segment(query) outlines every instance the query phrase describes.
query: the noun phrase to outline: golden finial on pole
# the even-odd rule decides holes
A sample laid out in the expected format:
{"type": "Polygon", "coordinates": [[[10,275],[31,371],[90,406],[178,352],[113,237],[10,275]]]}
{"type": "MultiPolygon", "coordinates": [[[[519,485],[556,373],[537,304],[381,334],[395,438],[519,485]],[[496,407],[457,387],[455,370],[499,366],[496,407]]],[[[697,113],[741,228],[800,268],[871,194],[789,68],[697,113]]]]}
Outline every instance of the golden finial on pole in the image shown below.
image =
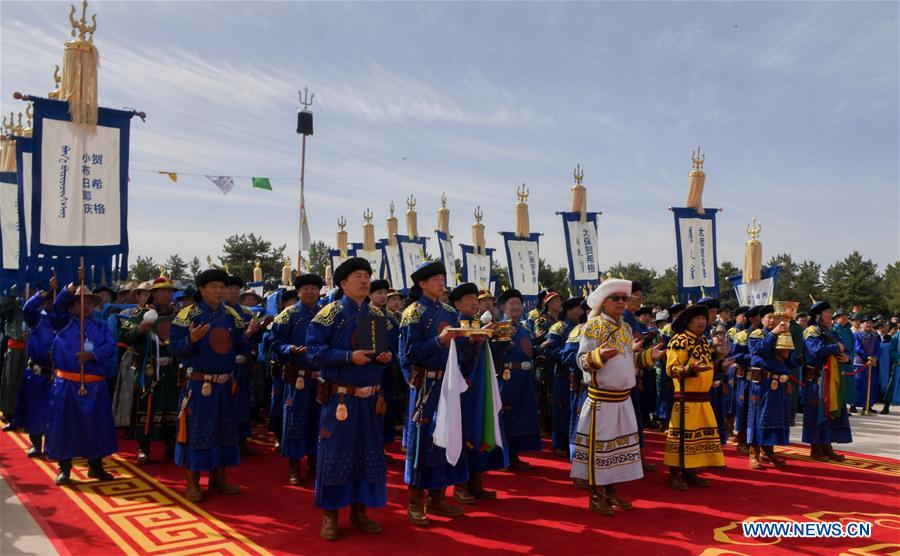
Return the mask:
{"type": "Polygon", "coordinates": [[[363,250],[368,252],[376,250],[375,233],[373,219],[374,215],[370,209],[366,208],[363,215],[364,221],[363,232],[363,250]]]}
{"type": "Polygon", "coordinates": [[[396,237],[399,229],[398,224],[398,220],[394,214],[395,212],[395,205],[392,200],[389,206],[389,216],[386,220],[387,228],[387,239],[388,245],[392,246],[392,247],[397,245],[397,241],[396,237]]]}
{"type": "Polygon", "coordinates": [[[342,258],[347,256],[349,250],[348,233],[345,229],[347,223],[345,218],[342,216],[336,221],[339,228],[337,235],[337,246],[342,258]]]}
{"type": "Polygon", "coordinates": [[[407,206],[406,218],[407,222],[407,235],[413,239],[418,239],[417,224],[417,214],[415,210],[416,206],[416,200],[411,193],[406,202],[407,206]]]}
{"type": "Polygon", "coordinates": [[[449,224],[449,216],[450,212],[447,206],[447,199],[446,194],[442,192],[441,197],[441,206],[438,210],[437,221],[437,230],[444,233],[449,236],[450,235],[449,224]]]}
{"type": "Polygon", "coordinates": [[[517,202],[515,206],[516,224],[516,236],[522,238],[529,237],[530,233],[529,218],[527,200],[530,192],[524,183],[517,190],[517,202]]]}
{"type": "Polygon", "coordinates": [[[743,283],[749,283],[758,282],[761,278],[762,254],[762,246],[759,238],[762,228],[756,217],[753,217],[752,222],[747,228],[747,233],[750,237],[745,246],[745,256],[743,270],[743,283]]]}
{"type": "Polygon", "coordinates": [[[473,247],[476,254],[482,255],[486,253],[485,230],[485,226],[482,222],[483,216],[483,212],[479,204],[475,209],[474,214],[475,222],[472,226],[473,247]]]}
{"type": "Polygon", "coordinates": [[[371,224],[373,219],[373,214],[369,208],[367,208],[364,212],[363,216],[365,225],[366,224],[371,224]]]}
{"type": "Polygon", "coordinates": [[[253,281],[256,283],[263,282],[263,271],[261,267],[261,262],[259,258],[257,258],[254,263],[253,274],[253,281]]]}
{"type": "Polygon", "coordinates": [[[99,65],[98,51],[93,44],[93,37],[97,27],[95,14],[91,16],[91,24],[87,24],[87,0],[82,1],[82,13],[80,21],[75,19],[76,9],[74,5],[70,6],[69,20],[72,27],[71,35],[75,40],[65,43],[62,72],[62,79],[59,89],[59,99],[69,103],[69,113],[74,124],[93,126],[97,124],[98,106],[97,72],[99,65]]]}
{"type": "Polygon", "coordinates": [[[91,25],[87,25],[86,13],[88,4],[87,0],[83,0],[82,7],[82,13],[80,21],[75,20],[76,9],[74,5],[70,5],[70,10],[69,19],[72,26],[71,37],[77,37],[81,41],[87,40],[89,42],[93,43],[93,35],[97,28],[96,19],[96,13],[91,16],[91,25]]]}
{"type": "Polygon", "coordinates": [[[587,221],[586,212],[586,189],[583,185],[584,172],[578,164],[573,172],[575,183],[571,189],[572,195],[571,212],[575,212],[580,214],[580,221],[583,223],[587,221]]]}
{"type": "Polygon", "coordinates": [[[342,216],[338,219],[337,223],[340,231],[344,231],[345,227],[346,227],[347,223],[344,217],[342,216]]]}
{"type": "Polygon", "coordinates": [[[206,259],[209,268],[214,268],[211,256],[209,255],[207,255],[206,259]]]}
{"type": "Polygon", "coordinates": [[[703,154],[698,146],[696,151],[692,151],[691,155],[692,163],[692,169],[689,175],[689,189],[685,206],[688,208],[693,208],[699,213],[703,213],[702,200],[703,191],[705,183],[705,173],[702,169],[705,161],[705,154],[703,154]]]}

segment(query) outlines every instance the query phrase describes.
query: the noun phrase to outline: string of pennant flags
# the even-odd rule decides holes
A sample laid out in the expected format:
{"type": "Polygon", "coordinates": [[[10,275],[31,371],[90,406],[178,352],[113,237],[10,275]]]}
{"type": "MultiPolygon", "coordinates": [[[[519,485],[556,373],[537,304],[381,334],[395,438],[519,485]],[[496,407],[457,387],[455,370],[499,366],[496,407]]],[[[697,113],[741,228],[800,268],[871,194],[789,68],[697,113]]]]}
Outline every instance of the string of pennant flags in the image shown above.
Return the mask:
{"type": "Polygon", "coordinates": [[[249,180],[252,189],[260,189],[269,191],[273,191],[272,181],[277,180],[288,180],[295,181],[299,178],[277,177],[243,176],[225,175],[214,175],[192,172],[131,168],[132,171],[163,175],[168,177],[171,182],[177,183],[179,176],[192,176],[208,178],[219,190],[224,196],[233,190],[235,184],[235,180],[249,180]]]}

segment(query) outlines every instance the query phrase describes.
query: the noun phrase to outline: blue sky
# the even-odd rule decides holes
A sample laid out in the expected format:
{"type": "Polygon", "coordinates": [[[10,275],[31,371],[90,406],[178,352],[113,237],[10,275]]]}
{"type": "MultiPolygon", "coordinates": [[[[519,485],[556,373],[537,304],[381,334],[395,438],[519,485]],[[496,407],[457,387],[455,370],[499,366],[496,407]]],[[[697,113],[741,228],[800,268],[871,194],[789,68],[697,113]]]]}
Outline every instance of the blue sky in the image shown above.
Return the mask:
{"type": "MultiPolygon", "coordinates": [[[[338,216],[346,217],[352,242],[362,240],[362,212],[374,211],[377,234],[383,237],[389,202],[395,200],[402,223],[405,197],[417,196],[420,232],[434,228],[441,193],[446,191],[455,241],[469,243],[473,209],[481,204],[490,244],[502,249],[497,231],[513,230],[515,190],[523,182],[529,186],[532,231],[543,232],[541,255],[555,265],[564,265],[562,225],[555,211],[568,210],[573,166],[583,166],[590,210],[603,211],[599,226],[600,267],[634,260],[661,269],[675,264],[674,225],[667,207],[685,202],[691,150],[699,144],[707,155],[704,205],[725,207],[718,220],[719,260],[742,261],[746,226],[754,215],[762,221],[765,258],[783,251],[829,265],[855,248],[882,266],[900,258],[900,228],[898,2],[437,3],[95,2],[88,9],[97,13],[101,105],[146,110],[148,122],[133,121],[131,150],[130,233],[132,255],[215,257],[228,234],[254,232],[296,252],[300,147],[296,128],[297,89],[307,86],[315,93],[316,134],[308,142],[306,189],[312,236],[333,244],[338,216]],[[166,177],[142,170],[274,177],[273,192],[250,190],[249,179],[237,179],[233,193],[223,197],[205,177],[181,174],[176,184],[166,177]]],[[[24,109],[9,96],[15,90],[45,95],[68,36],[68,4],[3,1],[0,10],[0,110],[24,109]]]]}

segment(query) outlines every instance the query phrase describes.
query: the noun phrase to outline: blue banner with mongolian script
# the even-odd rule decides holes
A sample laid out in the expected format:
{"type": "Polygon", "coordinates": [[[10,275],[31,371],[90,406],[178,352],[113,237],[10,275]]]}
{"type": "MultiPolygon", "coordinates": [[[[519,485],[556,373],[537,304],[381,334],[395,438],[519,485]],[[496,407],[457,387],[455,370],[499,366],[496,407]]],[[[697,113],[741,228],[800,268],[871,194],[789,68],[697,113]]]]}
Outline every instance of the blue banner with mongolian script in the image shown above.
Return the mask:
{"type": "MultiPolygon", "coordinates": [[[[413,285],[409,277],[415,270],[418,265],[426,260],[426,256],[425,245],[428,238],[420,237],[414,239],[404,235],[396,234],[399,256],[402,270],[403,286],[399,291],[407,293],[409,288],[413,285]]],[[[394,286],[396,290],[398,286],[394,286]]]]}
{"type": "Polygon", "coordinates": [[[446,272],[446,287],[450,289],[454,288],[458,285],[458,281],[456,269],[456,260],[453,252],[452,237],[448,234],[441,231],[436,231],[436,234],[442,262],[444,264],[446,272]]]}
{"type": "Polygon", "coordinates": [[[581,221],[581,214],[576,212],[559,213],[562,217],[567,253],[571,291],[576,292],[580,291],[586,286],[596,286],[599,281],[597,234],[597,218],[599,213],[587,211],[585,221],[581,221]]]}
{"type": "Polygon", "coordinates": [[[15,172],[0,172],[0,292],[4,292],[11,286],[20,282],[20,228],[17,193],[17,178],[15,172]]]}
{"type": "Polygon", "coordinates": [[[493,258],[495,249],[491,248],[486,248],[481,254],[475,250],[474,246],[461,244],[460,246],[462,261],[462,278],[463,282],[472,282],[481,290],[493,292],[491,285],[494,278],[492,274],[493,258]]]}
{"type": "Polygon", "coordinates": [[[526,301],[534,299],[539,292],[539,233],[532,233],[527,237],[518,237],[512,232],[501,232],[506,249],[510,283],[512,288],[518,289],[526,301]]]}
{"type": "Polygon", "coordinates": [[[50,99],[34,98],[33,160],[32,164],[33,194],[31,228],[31,254],[47,257],[57,257],[50,263],[60,282],[71,281],[76,276],[79,256],[85,258],[86,282],[94,285],[126,278],[128,245],[127,226],[127,203],[130,124],[134,112],[100,108],[97,126],[77,126],[70,121],[67,103],[50,99]]]}
{"type": "Polygon", "coordinates": [[[716,236],[715,219],[718,209],[708,208],[699,213],[693,208],[673,208],[675,223],[678,267],[678,297],[680,302],[696,301],[704,296],[719,297],[719,282],[716,249],[716,236]]]}
{"type": "Polygon", "coordinates": [[[735,292],[738,301],[738,305],[745,305],[750,306],[771,304],[774,300],[774,293],[775,283],[780,267],[776,266],[764,267],[761,270],[761,280],[751,283],[744,283],[742,274],[728,277],[728,280],[735,292]]]}

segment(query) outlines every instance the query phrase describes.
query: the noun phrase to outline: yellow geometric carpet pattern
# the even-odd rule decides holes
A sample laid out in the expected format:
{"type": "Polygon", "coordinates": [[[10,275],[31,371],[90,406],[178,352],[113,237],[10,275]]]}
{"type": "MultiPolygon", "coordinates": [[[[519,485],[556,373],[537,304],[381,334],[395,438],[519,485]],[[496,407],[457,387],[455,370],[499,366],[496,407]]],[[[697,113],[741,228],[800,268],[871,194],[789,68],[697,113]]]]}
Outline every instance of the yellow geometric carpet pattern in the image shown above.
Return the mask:
{"type": "MultiPolygon", "coordinates": [[[[101,482],[88,479],[86,461],[75,459],[71,475],[73,484],[61,490],[125,553],[193,555],[269,555],[269,552],[178,494],[118,455],[104,458],[104,468],[116,476],[115,481],[101,482]]],[[[58,472],[55,466],[41,459],[34,459],[35,463],[53,480],[58,472]]],[[[11,432],[10,437],[25,451],[29,446],[24,434],[11,432]]]]}

